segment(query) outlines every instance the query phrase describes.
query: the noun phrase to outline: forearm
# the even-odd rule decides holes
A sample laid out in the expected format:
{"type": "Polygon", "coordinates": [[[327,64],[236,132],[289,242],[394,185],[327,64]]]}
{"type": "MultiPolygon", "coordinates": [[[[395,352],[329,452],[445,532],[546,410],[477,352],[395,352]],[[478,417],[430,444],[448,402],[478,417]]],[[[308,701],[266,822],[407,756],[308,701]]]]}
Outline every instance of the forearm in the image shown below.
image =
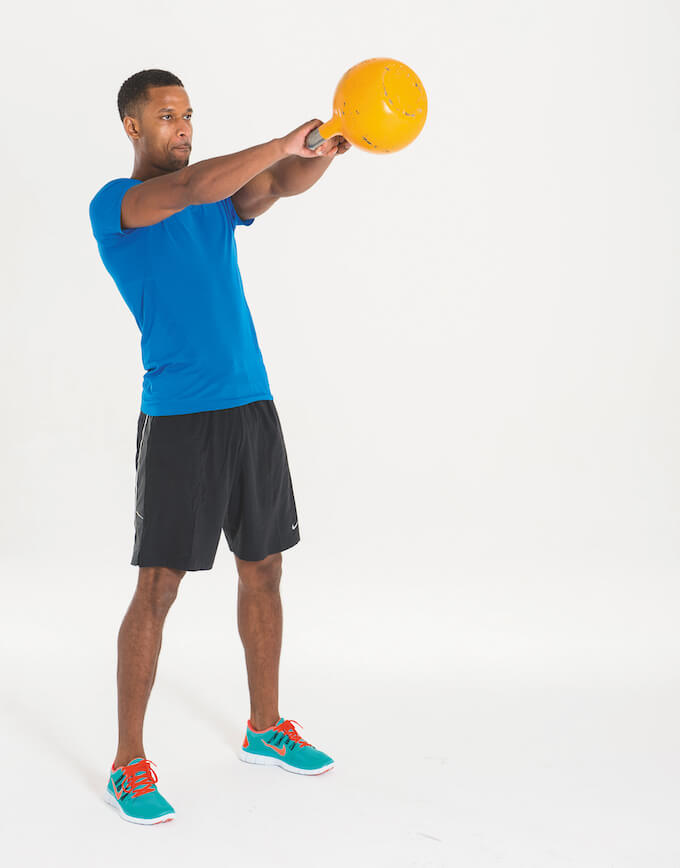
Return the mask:
{"type": "Polygon", "coordinates": [[[229,197],[255,176],[268,167],[283,160],[285,156],[282,139],[274,139],[270,141],[238,152],[200,161],[187,167],[187,184],[189,185],[192,204],[207,204],[229,197]]]}
{"type": "Polygon", "coordinates": [[[291,155],[278,161],[270,170],[274,177],[274,190],[278,196],[292,196],[303,192],[310,188],[324,173],[332,161],[334,157],[320,156],[313,158],[306,158],[295,155],[291,155]]]}

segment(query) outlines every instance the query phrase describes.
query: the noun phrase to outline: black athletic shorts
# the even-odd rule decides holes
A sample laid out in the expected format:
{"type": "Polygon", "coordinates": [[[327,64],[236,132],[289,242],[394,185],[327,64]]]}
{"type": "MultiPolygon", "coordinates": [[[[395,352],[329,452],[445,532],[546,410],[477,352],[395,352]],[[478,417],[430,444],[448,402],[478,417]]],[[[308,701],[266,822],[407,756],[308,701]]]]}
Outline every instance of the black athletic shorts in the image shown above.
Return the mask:
{"type": "Polygon", "coordinates": [[[281,424],[273,400],[260,400],[232,408],[176,415],[150,416],[140,412],[137,431],[133,566],[162,566],[187,571],[212,569],[222,531],[230,548],[239,558],[254,561],[294,546],[300,539],[296,507],[281,424]]]}

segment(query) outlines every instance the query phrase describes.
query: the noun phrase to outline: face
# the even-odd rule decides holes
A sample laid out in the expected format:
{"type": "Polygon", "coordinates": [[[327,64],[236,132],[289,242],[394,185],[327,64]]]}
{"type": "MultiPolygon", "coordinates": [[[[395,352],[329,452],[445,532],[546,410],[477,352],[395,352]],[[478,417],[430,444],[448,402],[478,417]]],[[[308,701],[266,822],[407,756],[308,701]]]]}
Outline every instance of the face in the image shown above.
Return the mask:
{"type": "Polygon", "coordinates": [[[187,94],[184,88],[177,86],[148,88],[149,101],[144,106],[141,120],[126,116],[124,120],[125,129],[135,148],[136,160],[143,160],[157,167],[173,171],[188,165],[191,150],[193,133],[192,124],[192,111],[187,94]]]}

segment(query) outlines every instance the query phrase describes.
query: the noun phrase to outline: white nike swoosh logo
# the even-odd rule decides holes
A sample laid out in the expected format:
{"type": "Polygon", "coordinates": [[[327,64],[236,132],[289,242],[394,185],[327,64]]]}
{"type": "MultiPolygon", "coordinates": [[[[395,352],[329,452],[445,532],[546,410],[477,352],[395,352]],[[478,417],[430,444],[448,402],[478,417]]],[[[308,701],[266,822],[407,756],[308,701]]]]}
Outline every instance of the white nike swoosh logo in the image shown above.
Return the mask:
{"type": "Polygon", "coordinates": [[[297,521],[293,526],[292,524],[292,529],[295,529],[297,527],[298,523],[297,521]]]}

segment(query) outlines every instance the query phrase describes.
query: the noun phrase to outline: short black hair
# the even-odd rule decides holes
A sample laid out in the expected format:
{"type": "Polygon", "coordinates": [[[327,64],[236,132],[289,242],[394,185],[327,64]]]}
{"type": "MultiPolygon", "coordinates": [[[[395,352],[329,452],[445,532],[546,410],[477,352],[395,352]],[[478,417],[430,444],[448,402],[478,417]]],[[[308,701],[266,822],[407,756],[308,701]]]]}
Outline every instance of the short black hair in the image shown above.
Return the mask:
{"type": "Polygon", "coordinates": [[[133,117],[140,118],[144,105],[150,98],[146,88],[153,87],[176,86],[184,87],[180,79],[171,72],[160,69],[147,69],[136,73],[126,79],[120,88],[117,99],[118,111],[122,122],[126,114],[133,117]]]}

